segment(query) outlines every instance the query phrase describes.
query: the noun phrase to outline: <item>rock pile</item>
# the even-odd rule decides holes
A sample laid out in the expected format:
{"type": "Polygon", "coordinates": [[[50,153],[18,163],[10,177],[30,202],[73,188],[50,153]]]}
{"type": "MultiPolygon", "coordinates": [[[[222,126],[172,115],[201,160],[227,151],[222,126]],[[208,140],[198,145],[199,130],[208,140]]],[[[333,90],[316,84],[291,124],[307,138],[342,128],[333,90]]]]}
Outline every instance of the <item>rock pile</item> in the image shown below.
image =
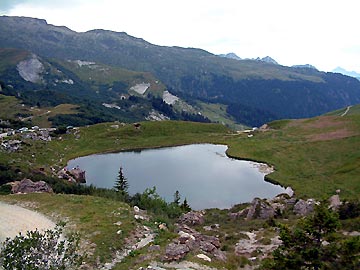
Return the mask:
{"type": "Polygon", "coordinates": [[[225,253],[220,250],[220,242],[218,237],[214,236],[205,235],[201,233],[190,227],[190,225],[199,225],[204,223],[204,218],[202,212],[190,212],[183,215],[179,218],[177,225],[178,237],[171,243],[167,245],[165,252],[164,261],[177,261],[183,259],[189,252],[196,251],[200,251],[219,260],[225,261],[226,257],[225,253]]]}

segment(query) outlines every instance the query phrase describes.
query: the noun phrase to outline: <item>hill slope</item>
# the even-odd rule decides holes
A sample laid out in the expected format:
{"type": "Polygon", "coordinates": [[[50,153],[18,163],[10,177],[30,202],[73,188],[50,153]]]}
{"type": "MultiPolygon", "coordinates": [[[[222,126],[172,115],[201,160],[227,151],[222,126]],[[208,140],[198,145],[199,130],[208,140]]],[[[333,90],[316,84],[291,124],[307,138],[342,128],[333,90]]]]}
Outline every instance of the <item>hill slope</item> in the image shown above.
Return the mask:
{"type": "Polygon", "coordinates": [[[263,161],[275,165],[275,172],[268,176],[269,180],[279,183],[284,186],[291,186],[300,196],[313,197],[320,199],[331,196],[336,189],[340,189],[342,197],[357,199],[360,189],[358,178],[360,171],[360,104],[318,117],[306,119],[275,121],[269,124],[269,129],[255,132],[252,138],[243,137],[243,139],[235,138],[229,142],[230,147],[228,153],[232,156],[263,161]]]}
{"type": "Polygon", "coordinates": [[[360,82],[355,79],[338,74],[320,72],[316,70],[300,68],[293,68],[270,64],[264,62],[249,60],[236,60],[220,57],[199,49],[156,46],[138,38],[132,37],[124,33],[101,30],[94,30],[83,33],[77,33],[65,27],[59,27],[47,24],[45,20],[2,16],[0,20],[0,34],[8,38],[0,40],[0,47],[11,47],[20,48],[32,51],[39,55],[52,58],[93,61],[137,71],[149,72],[161,80],[171,92],[187,100],[193,101],[197,99],[210,103],[227,104],[227,113],[235,117],[237,121],[251,125],[259,125],[270,120],[284,118],[298,118],[315,116],[329,111],[360,102],[360,82]]]}

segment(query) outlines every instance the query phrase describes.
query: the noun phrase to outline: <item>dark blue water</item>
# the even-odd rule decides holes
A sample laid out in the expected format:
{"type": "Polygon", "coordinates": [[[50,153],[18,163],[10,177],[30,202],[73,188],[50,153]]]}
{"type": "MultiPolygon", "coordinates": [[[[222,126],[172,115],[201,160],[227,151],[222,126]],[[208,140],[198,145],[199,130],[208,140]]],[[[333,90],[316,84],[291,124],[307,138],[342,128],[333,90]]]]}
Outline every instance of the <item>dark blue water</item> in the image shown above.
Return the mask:
{"type": "Polygon", "coordinates": [[[228,158],[225,154],[227,147],[222,145],[201,144],[176,147],[146,150],[135,152],[123,152],[88,156],[75,159],[69,162],[68,167],[78,167],[86,171],[86,178],[87,184],[92,184],[98,187],[113,188],[120,166],[123,167],[123,172],[128,181],[130,194],[141,193],[147,188],[155,186],[159,195],[169,202],[173,200],[173,195],[177,189],[180,193],[182,200],[186,197],[187,201],[193,209],[219,208],[228,208],[238,203],[251,201],[254,197],[271,198],[284,191],[282,187],[274,185],[264,181],[264,173],[260,172],[255,163],[228,158]]]}

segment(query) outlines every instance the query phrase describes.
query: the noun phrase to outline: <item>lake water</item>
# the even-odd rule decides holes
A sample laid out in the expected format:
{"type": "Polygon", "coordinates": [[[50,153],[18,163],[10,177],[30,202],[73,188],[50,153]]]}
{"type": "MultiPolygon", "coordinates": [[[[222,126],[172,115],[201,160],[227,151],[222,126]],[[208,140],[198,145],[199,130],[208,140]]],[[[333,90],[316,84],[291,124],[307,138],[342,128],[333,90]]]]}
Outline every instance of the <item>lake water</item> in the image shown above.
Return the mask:
{"type": "Polygon", "coordinates": [[[158,194],[169,202],[173,201],[175,190],[180,192],[182,202],[185,196],[192,209],[220,208],[229,208],[238,203],[251,201],[254,197],[271,198],[285,190],[281,187],[264,181],[265,173],[259,171],[257,163],[229,158],[225,154],[227,147],[223,145],[201,144],[148,150],[93,155],[74,159],[67,164],[70,168],[78,166],[85,171],[87,184],[92,184],[98,187],[112,188],[117,177],[120,166],[123,167],[123,172],[128,181],[130,194],[141,193],[147,188],[151,188],[155,186],[158,194]]]}

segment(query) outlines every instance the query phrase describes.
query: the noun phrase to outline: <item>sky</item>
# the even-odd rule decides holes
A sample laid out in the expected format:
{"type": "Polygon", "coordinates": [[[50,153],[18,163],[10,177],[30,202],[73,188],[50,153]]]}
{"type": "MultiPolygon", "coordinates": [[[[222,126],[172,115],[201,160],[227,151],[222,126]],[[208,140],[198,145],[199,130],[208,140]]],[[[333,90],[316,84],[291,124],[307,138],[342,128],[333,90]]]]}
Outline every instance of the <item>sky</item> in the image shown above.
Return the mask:
{"type": "Polygon", "coordinates": [[[156,45],[200,48],[215,54],[235,53],[242,58],[252,58],[269,56],[275,59],[279,64],[288,66],[302,64],[310,64],[323,71],[330,71],[339,66],[347,70],[360,73],[360,37],[359,33],[360,17],[360,4],[359,0],[226,0],[87,0],[0,0],[0,14],[10,16],[24,16],[45,19],[52,25],[65,26],[77,32],[83,32],[94,29],[102,29],[128,33],[130,35],[141,38],[156,45]]]}

